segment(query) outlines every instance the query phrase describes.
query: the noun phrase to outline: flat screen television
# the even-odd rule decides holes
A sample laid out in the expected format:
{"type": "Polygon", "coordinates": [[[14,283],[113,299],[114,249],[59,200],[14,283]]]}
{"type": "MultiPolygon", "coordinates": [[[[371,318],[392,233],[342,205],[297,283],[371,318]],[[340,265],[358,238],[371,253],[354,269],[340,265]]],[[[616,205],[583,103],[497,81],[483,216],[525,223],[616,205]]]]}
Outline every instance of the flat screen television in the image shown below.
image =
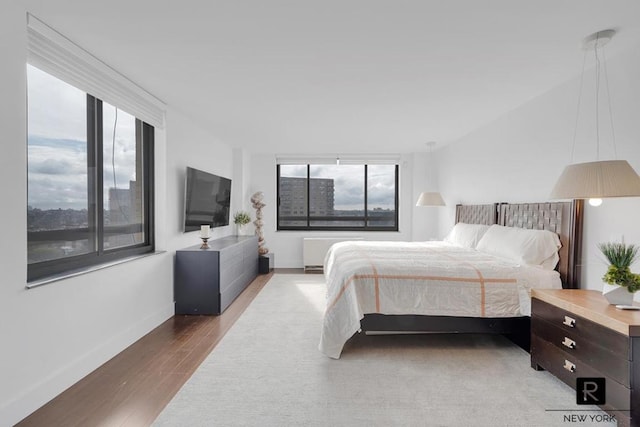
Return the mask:
{"type": "Polygon", "coordinates": [[[231,180],[220,176],[189,167],[188,166],[186,171],[185,194],[185,215],[184,232],[199,230],[202,225],[208,225],[213,228],[229,225],[230,213],[231,185],[231,180]]]}

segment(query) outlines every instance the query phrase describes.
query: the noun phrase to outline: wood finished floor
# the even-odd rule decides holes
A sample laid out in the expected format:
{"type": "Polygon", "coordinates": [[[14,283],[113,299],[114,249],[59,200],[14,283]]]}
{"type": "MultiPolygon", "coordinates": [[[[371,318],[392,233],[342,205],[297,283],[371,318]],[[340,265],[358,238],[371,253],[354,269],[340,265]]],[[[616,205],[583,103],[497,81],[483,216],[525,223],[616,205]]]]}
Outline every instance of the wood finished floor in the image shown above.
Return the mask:
{"type": "MultiPolygon", "coordinates": [[[[272,276],[274,272],[258,276],[232,304],[220,316],[175,316],[165,322],[19,423],[17,427],[130,426],[149,426],[236,321],[272,276]]],[[[302,273],[303,269],[277,269],[278,273],[302,273]]]]}

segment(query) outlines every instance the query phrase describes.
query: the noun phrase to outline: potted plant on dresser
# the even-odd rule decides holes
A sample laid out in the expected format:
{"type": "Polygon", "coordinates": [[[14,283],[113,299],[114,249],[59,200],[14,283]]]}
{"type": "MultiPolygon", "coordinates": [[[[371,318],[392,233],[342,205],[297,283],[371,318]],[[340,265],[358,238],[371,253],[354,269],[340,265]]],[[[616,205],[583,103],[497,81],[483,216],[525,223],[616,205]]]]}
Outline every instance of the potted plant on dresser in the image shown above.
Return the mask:
{"type": "Polygon", "coordinates": [[[234,218],[234,223],[236,224],[237,230],[237,235],[243,235],[244,233],[243,231],[245,226],[251,221],[250,215],[247,212],[243,211],[239,211],[235,213],[234,218]]]}
{"type": "Polygon", "coordinates": [[[638,257],[639,246],[631,244],[609,242],[599,244],[598,247],[609,262],[609,266],[603,278],[604,283],[603,294],[610,304],[623,305],[630,305],[633,303],[634,293],[640,289],[640,274],[632,273],[630,267],[638,257]]]}

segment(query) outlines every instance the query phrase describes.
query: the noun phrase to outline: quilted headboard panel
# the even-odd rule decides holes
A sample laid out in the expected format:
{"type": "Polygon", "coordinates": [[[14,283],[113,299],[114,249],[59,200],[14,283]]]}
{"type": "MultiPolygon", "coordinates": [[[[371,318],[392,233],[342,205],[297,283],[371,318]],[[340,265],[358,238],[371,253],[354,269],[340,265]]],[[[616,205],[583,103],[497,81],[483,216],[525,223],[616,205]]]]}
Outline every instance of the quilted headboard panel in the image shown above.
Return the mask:
{"type": "Polygon", "coordinates": [[[459,222],[471,224],[479,224],[492,225],[497,223],[498,215],[497,203],[492,204],[472,205],[456,205],[456,214],[455,223],[459,222]]]}
{"type": "Polygon", "coordinates": [[[558,234],[563,247],[559,251],[560,260],[558,270],[565,288],[579,288],[579,259],[581,252],[581,241],[583,200],[576,200],[572,202],[529,203],[515,204],[500,204],[500,210],[499,225],[529,229],[548,230],[558,234]]]}

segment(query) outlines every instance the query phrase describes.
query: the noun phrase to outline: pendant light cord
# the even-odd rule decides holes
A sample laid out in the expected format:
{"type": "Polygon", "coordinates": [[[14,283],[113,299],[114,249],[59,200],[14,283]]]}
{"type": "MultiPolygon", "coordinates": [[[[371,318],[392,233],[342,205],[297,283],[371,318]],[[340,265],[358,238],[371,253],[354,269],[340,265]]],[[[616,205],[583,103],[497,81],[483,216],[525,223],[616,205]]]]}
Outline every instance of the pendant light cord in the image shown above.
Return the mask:
{"type": "Polygon", "coordinates": [[[586,63],[587,53],[586,49],[583,57],[583,61],[581,75],[580,80],[578,100],[576,111],[575,123],[574,130],[572,146],[571,151],[570,163],[573,163],[577,136],[578,125],[580,114],[581,101],[583,89],[584,75],[586,63]]]}
{"type": "Polygon", "coordinates": [[[602,51],[603,65],[605,85],[608,103],[608,109],[610,121],[612,138],[612,143],[614,154],[614,159],[618,160],[616,141],[614,126],[613,116],[612,111],[612,106],[610,93],[609,86],[609,82],[607,70],[607,63],[604,48],[602,51]]]}
{"type": "MultiPolygon", "coordinates": [[[[595,58],[595,110],[596,144],[596,161],[600,161],[600,142],[599,109],[601,66],[604,73],[605,88],[608,104],[608,110],[611,128],[612,140],[612,144],[614,155],[614,159],[618,159],[612,109],[606,61],[603,47],[601,52],[602,60],[602,64],[601,62],[598,50],[599,48],[599,38],[596,37],[593,49],[595,58]]],[[[574,159],[578,125],[579,120],[584,80],[584,75],[588,50],[585,50],[579,88],[578,105],[577,105],[575,122],[571,154],[571,162],[573,163],[574,159]]]]}
{"type": "Polygon", "coordinates": [[[600,161],[599,154],[599,98],[600,76],[600,62],[598,54],[598,40],[597,38],[594,49],[595,61],[596,65],[595,70],[596,79],[595,84],[595,115],[596,137],[596,161],[600,161]]]}

